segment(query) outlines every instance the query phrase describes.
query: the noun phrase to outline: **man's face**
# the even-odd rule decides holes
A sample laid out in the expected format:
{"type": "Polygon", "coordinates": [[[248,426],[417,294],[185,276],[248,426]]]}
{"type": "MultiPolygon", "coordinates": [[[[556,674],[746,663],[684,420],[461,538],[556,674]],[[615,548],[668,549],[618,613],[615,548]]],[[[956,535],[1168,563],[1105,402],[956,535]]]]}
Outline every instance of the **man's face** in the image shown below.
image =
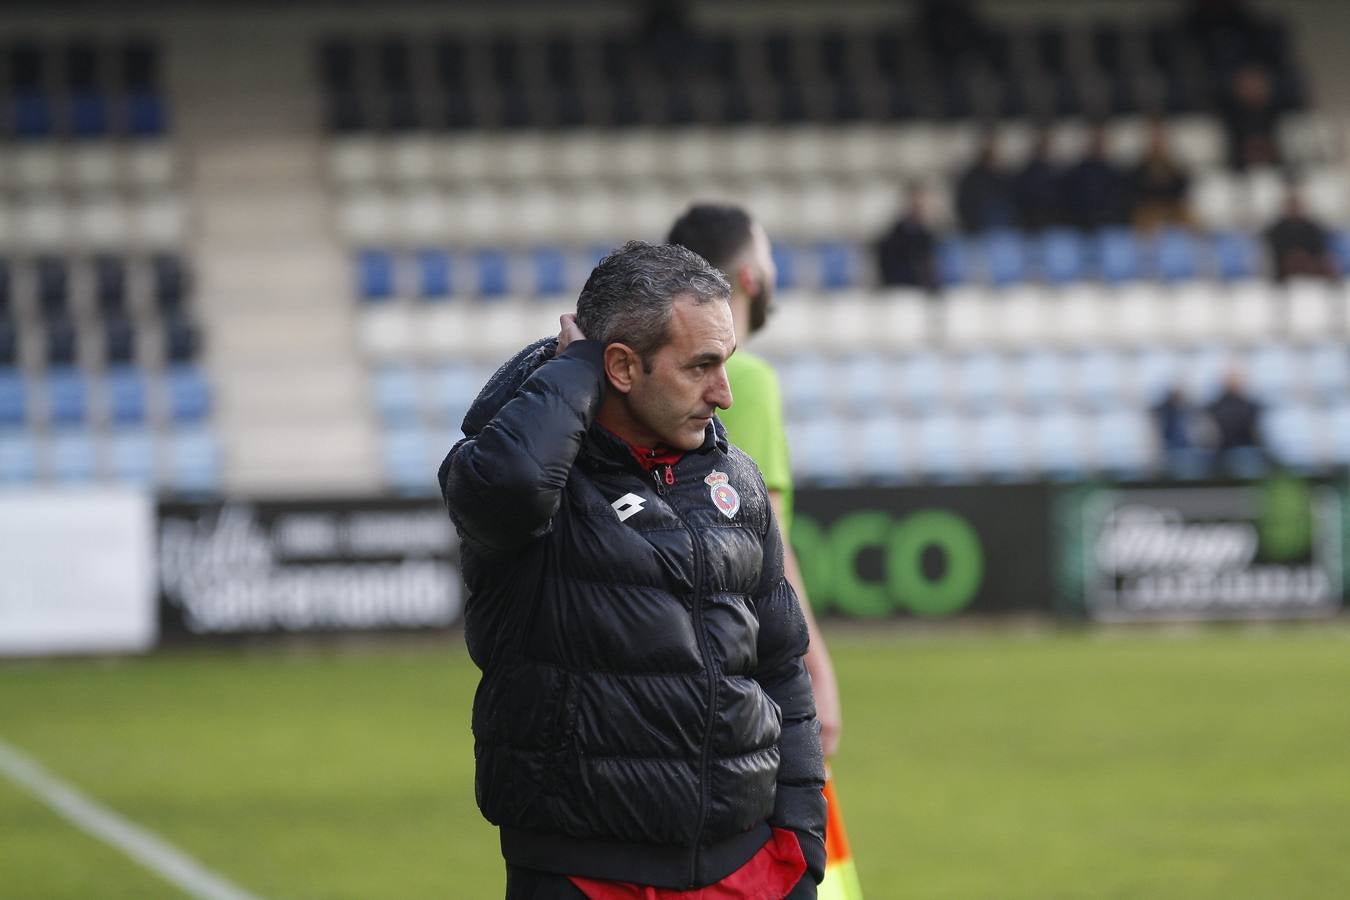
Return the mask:
{"type": "Polygon", "coordinates": [[[759,290],[749,298],[749,327],[752,334],[756,332],[766,324],[772,303],[772,295],[777,276],[776,266],[773,259],[770,242],[765,231],[757,222],[752,227],[752,264],[759,272],[759,290]]]}
{"type": "Polygon", "coordinates": [[[686,295],[675,299],[668,330],[669,340],[647,360],[647,366],[638,371],[626,400],[630,415],[639,432],[637,443],[647,446],[662,444],[680,450],[694,450],[702,445],[706,427],[716,410],[731,408],[732,396],[723,364],[737,346],[729,303],[719,301],[699,304],[686,295]]]}

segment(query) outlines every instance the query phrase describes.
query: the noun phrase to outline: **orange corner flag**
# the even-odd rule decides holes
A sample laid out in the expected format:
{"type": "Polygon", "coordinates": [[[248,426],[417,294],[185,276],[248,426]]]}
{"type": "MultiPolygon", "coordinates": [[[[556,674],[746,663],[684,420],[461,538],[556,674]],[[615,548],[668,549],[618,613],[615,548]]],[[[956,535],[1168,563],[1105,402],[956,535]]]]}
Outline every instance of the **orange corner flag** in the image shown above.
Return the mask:
{"type": "Polygon", "coordinates": [[[832,778],[826,781],[824,792],[827,803],[826,847],[827,857],[825,876],[817,891],[818,900],[862,900],[862,892],[855,865],[848,843],[841,812],[835,794],[832,778]]]}

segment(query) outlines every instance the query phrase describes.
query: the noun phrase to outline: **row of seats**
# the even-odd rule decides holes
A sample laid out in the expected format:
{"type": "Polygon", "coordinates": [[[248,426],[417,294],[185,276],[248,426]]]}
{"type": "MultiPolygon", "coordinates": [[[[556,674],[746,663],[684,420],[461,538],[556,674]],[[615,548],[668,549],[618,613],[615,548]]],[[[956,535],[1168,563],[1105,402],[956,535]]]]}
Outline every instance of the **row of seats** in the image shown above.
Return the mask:
{"type": "MultiPolygon", "coordinates": [[[[1204,236],[1173,228],[1145,238],[1122,228],[1086,236],[1070,230],[1052,230],[1037,236],[998,231],[976,238],[948,237],[938,244],[937,267],[941,283],[947,286],[989,284],[999,288],[1029,283],[1067,284],[1096,279],[1113,285],[1146,279],[1171,283],[1218,279],[1227,282],[1253,278],[1265,271],[1265,248],[1255,236],[1235,231],[1204,236]]],[[[362,301],[383,302],[396,298],[416,298],[433,301],[456,297],[498,298],[508,296],[551,297],[576,294],[599,259],[611,248],[601,245],[578,250],[548,245],[522,250],[489,247],[466,251],[426,248],[413,252],[365,249],[355,256],[355,292],[362,301]]],[[[847,290],[874,284],[874,262],[867,246],[841,240],[806,244],[778,240],[773,246],[778,290],[847,290]]],[[[1337,233],[1332,244],[1342,273],[1350,275],[1350,232],[1337,233]]]]}
{"type": "MultiPolygon", "coordinates": [[[[1040,129],[1029,121],[1005,120],[987,123],[928,122],[893,125],[640,129],[611,133],[587,129],[556,133],[475,131],[456,135],[344,136],[327,143],[327,172],[333,181],[348,188],[377,183],[412,185],[493,182],[518,185],[527,181],[554,181],[564,184],[597,179],[648,180],[764,177],[854,177],[875,175],[902,179],[960,172],[972,163],[985,136],[993,136],[1001,164],[1016,169],[1027,160],[1040,129]]],[[[1299,168],[1338,161],[1347,139],[1345,123],[1325,115],[1303,114],[1285,117],[1278,125],[1278,141],[1286,164],[1299,168]]],[[[1171,153],[1181,166],[1198,172],[1225,166],[1225,136],[1221,120],[1206,116],[1180,116],[1164,120],[1171,153]]],[[[1127,116],[1105,122],[1107,154],[1121,166],[1136,163],[1148,141],[1150,121],[1127,116]]],[[[1090,123],[1080,119],[1060,119],[1047,124],[1050,160],[1062,165],[1081,159],[1089,139],[1090,123]]]]}
{"type": "Polygon", "coordinates": [[[145,190],[168,187],[176,175],[176,161],[170,142],[162,140],[60,142],[62,141],[0,142],[0,191],[27,192],[54,189],[82,191],[115,189],[124,191],[145,190]]]}
{"type": "Polygon", "coordinates": [[[217,436],[203,424],[159,431],[140,427],[121,427],[105,431],[92,431],[81,428],[64,428],[41,434],[31,430],[0,429],[0,484],[51,484],[109,482],[154,486],[167,491],[187,493],[212,493],[221,489],[222,453],[217,436]]]}
{"type": "Polygon", "coordinates": [[[111,95],[92,90],[82,90],[65,97],[32,90],[13,93],[8,100],[7,131],[19,140],[47,139],[57,135],[78,139],[100,139],[112,136],[135,138],[155,138],[163,136],[168,129],[167,101],[161,94],[148,90],[139,90],[123,95],[111,95]]]}
{"type": "MultiPolygon", "coordinates": [[[[336,36],[319,44],[318,61],[331,129],[342,131],[383,128],[573,125],[634,125],[646,122],[851,121],[866,117],[966,117],[980,112],[1010,115],[1136,113],[1146,108],[1185,111],[1218,107],[1237,59],[1190,65],[1186,60],[1195,52],[1183,30],[1158,22],[1148,32],[1118,23],[1099,23],[1090,37],[1052,23],[1030,30],[992,28],[964,37],[982,51],[961,58],[897,23],[788,29],[778,22],[753,31],[694,32],[665,21],[649,33],[455,35],[417,41],[398,34],[367,42],[336,36]],[[776,93],[771,103],[753,99],[776,93]]],[[[1277,106],[1299,109],[1306,99],[1301,75],[1279,39],[1263,61],[1273,69],[1277,106]]]]}
{"type": "MultiPolygon", "coordinates": [[[[852,417],[824,411],[787,421],[794,477],[800,484],[851,485],[861,482],[899,483],[916,481],[944,483],[1039,478],[1149,478],[1164,470],[1154,430],[1146,410],[1120,407],[1088,411],[1054,407],[1028,412],[1008,409],[966,414],[941,411],[910,417],[879,411],[852,417]]],[[[1342,400],[1331,406],[1292,404],[1267,409],[1261,422],[1276,463],[1306,471],[1350,464],[1350,404],[1342,400]]],[[[457,421],[433,425],[404,421],[387,424],[381,432],[384,476],[390,489],[411,494],[435,494],[435,468],[460,434],[457,421]]]]}
{"type": "Polygon", "coordinates": [[[153,40],[137,37],[116,41],[100,40],[84,35],[57,42],[29,36],[13,39],[0,53],[7,74],[5,116],[8,131],[20,139],[46,138],[59,133],[79,138],[99,138],[112,134],[159,136],[167,130],[166,102],[160,83],[160,48],[153,40]]]}
{"type": "MultiPolygon", "coordinates": [[[[1208,346],[1189,351],[1161,349],[1121,352],[1103,348],[1071,352],[1044,350],[1013,354],[974,352],[948,354],[921,352],[905,355],[862,354],[845,357],[801,355],[772,360],[780,375],[785,408],[790,418],[806,419],[827,414],[866,416],[882,413],[931,414],[942,411],[985,412],[1000,410],[1027,412],[1051,408],[1090,411],[1149,407],[1175,386],[1193,403],[1206,404],[1217,396],[1226,377],[1235,369],[1244,374],[1247,391],[1263,404],[1307,403],[1334,404],[1350,396],[1350,351],[1342,344],[1326,343],[1304,348],[1276,342],[1247,348],[1208,346]]],[[[457,425],[493,371],[490,364],[456,363],[424,365],[396,363],[374,366],[370,380],[374,408],[381,421],[390,426],[417,423],[457,425]]]]}
{"type": "Polygon", "coordinates": [[[170,364],[195,362],[201,348],[200,331],[186,314],[174,314],[164,318],[148,317],[131,318],[118,314],[95,319],[91,317],[49,319],[40,325],[22,325],[0,315],[0,368],[15,367],[34,372],[47,368],[77,366],[93,371],[115,366],[135,363],[152,366],[160,361],[170,364]]]}
{"type": "MultiPolygon", "coordinates": [[[[801,482],[837,485],[854,484],[861,480],[886,482],[923,481],[946,483],[991,479],[1019,480],[1036,477],[1079,479],[1093,476],[1135,478],[1156,476],[1164,467],[1152,425],[1144,409],[1117,408],[1093,411],[1053,408],[1029,413],[1003,409],[986,414],[933,413],[912,418],[883,414],[846,417],[825,413],[787,422],[794,475],[801,482]]],[[[1276,464],[1312,471],[1350,463],[1350,405],[1342,401],[1329,407],[1294,404],[1272,408],[1263,413],[1262,426],[1276,464]]]]}
{"type": "MultiPolygon", "coordinates": [[[[1116,288],[1079,284],[1051,290],[1027,287],[997,291],[980,288],[955,288],[936,300],[912,289],[879,293],[781,294],[769,326],[751,345],[757,352],[785,356],[805,352],[854,353],[872,350],[899,352],[921,348],[963,349],[997,347],[1012,351],[1045,347],[1113,347],[1195,346],[1213,343],[1247,345],[1283,338],[1302,345],[1345,339],[1350,318],[1350,295],[1344,285],[1298,280],[1282,286],[1251,280],[1227,286],[1198,281],[1172,288],[1143,282],[1116,288]]],[[[552,301],[511,300],[474,304],[424,304],[386,303],[365,307],[358,322],[362,352],[373,360],[501,360],[526,343],[557,331],[557,316],[574,305],[569,298],[552,301]]]]}
{"type": "MultiPolygon", "coordinates": [[[[702,200],[734,202],[747,206],[776,240],[874,239],[908,207],[904,186],[899,180],[873,177],[842,179],[805,178],[793,180],[768,178],[728,181],[585,182],[567,186],[523,185],[496,187],[480,182],[452,189],[423,185],[398,188],[362,187],[339,193],[335,198],[338,229],[346,242],[360,246],[516,246],[540,243],[617,242],[632,236],[658,237],[690,202],[702,200]]],[[[1277,170],[1256,170],[1238,176],[1216,168],[1192,180],[1188,203],[1199,228],[1216,231],[1262,229],[1282,213],[1289,185],[1277,170]]],[[[1308,171],[1297,182],[1311,216],[1336,223],[1350,220],[1350,179],[1341,168],[1327,167],[1308,171]]],[[[925,182],[929,201],[927,210],[933,228],[944,229],[953,223],[954,183],[939,179],[925,182]]]]}
{"type": "Polygon", "coordinates": [[[184,241],[186,213],[182,199],[173,191],[157,190],[140,196],[125,196],[112,192],[83,195],[68,195],[51,191],[23,195],[9,200],[0,200],[0,247],[37,251],[68,252],[76,247],[97,250],[131,248],[172,248],[184,241]]]}
{"type": "Polygon", "coordinates": [[[113,366],[98,374],[67,366],[50,368],[40,376],[26,375],[14,369],[0,369],[0,427],[45,425],[53,427],[86,424],[130,425],[199,423],[209,418],[212,404],[212,393],[204,373],[194,365],[179,362],[161,371],[149,371],[130,365],[113,366]]]}
{"type": "Polygon", "coordinates": [[[21,314],[30,307],[45,318],[65,317],[73,308],[97,308],[103,315],[119,315],[131,308],[155,309],[163,313],[177,312],[183,305],[191,283],[182,257],[172,253],[158,253],[147,256],[130,256],[99,254],[87,257],[40,256],[28,258],[0,258],[0,318],[11,309],[21,314]]]}

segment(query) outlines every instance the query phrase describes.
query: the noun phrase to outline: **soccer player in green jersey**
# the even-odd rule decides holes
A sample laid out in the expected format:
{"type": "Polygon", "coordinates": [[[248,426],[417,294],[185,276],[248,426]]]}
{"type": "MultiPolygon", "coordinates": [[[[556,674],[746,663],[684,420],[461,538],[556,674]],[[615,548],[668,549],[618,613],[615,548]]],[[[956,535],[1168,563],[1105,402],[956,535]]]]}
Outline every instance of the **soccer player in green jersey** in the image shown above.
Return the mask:
{"type": "MultiPolygon", "coordinates": [[[[792,518],[792,485],[778,376],[768,362],[747,351],[744,344],[724,363],[734,399],[732,407],[718,412],[732,442],[753,458],[760,468],[784,538],[786,575],[796,592],[809,627],[810,644],[805,661],[813,683],[823,751],[827,761],[838,748],[842,723],[837,685],[830,657],[814,618],[797,562],[788,540],[792,518]]],[[[769,240],[763,228],[742,208],[732,205],[703,203],[690,206],[673,225],[666,241],[692,249],[725,274],[732,286],[731,306],[736,334],[742,341],[763,327],[767,321],[776,273],[769,240]]]]}

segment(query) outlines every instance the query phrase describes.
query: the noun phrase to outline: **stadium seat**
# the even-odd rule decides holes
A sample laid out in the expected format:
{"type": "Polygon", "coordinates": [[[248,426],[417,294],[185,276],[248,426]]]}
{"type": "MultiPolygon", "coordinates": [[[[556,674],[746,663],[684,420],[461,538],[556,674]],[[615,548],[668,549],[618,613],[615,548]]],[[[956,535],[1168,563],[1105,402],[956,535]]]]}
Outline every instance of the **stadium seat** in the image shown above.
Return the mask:
{"type": "Polygon", "coordinates": [[[1228,323],[1224,321],[1227,297],[1216,283],[1209,281],[1196,281],[1179,285],[1163,295],[1161,301],[1163,319],[1167,319],[1162,336],[1175,343],[1200,343],[1221,339],[1228,323]]]}
{"type": "Polygon", "coordinates": [[[897,483],[905,479],[906,471],[906,436],[896,416],[883,411],[875,411],[856,421],[845,439],[851,450],[853,470],[858,475],[870,481],[884,484],[897,483]]]}
{"type": "Polygon", "coordinates": [[[798,255],[795,247],[785,241],[775,241],[772,245],[772,255],[777,273],[775,288],[780,291],[792,290],[798,283],[797,260],[798,255]]]}
{"type": "Polygon", "coordinates": [[[30,430],[16,430],[6,429],[0,431],[0,484],[27,483],[35,482],[38,476],[38,454],[35,438],[30,430]]]}
{"type": "Polygon", "coordinates": [[[88,392],[86,378],[80,370],[72,367],[61,367],[48,370],[45,381],[48,420],[54,425],[70,425],[83,423],[87,417],[88,407],[88,392]]]}
{"type": "Polygon", "coordinates": [[[82,90],[73,94],[69,101],[69,111],[70,117],[69,130],[72,135],[83,138],[104,136],[109,130],[107,98],[101,94],[91,90],[82,90]]]}
{"type": "Polygon", "coordinates": [[[1069,369],[1066,360],[1058,354],[1043,350],[1036,350],[1021,356],[1016,362],[1014,382],[1022,402],[1033,409],[1057,404],[1067,397],[1071,386],[1069,369]]]}
{"type": "Polygon", "coordinates": [[[49,436],[44,451],[47,472],[58,482],[80,482],[93,480],[97,476],[98,464],[98,455],[91,433],[83,429],[60,429],[49,436]]]}
{"type": "Polygon", "coordinates": [[[1298,368],[1303,389],[1315,399],[1328,402],[1335,402],[1350,395],[1350,354],[1345,345],[1336,343],[1319,343],[1300,352],[1298,368]]]}
{"type": "Polygon", "coordinates": [[[1112,302],[1110,330],[1107,335],[1116,342],[1127,345],[1145,346],[1170,337],[1170,312],[1166,307],[1166,300],[1154,285],[1140,282],[1122,287],[1112,302]]]}
{"type": "Polygon", "coordinates": [[[1021,282],[1027,278],[1028,264],[1026,249],[1020,235],[1014,231],[1000,230],[985,234],[981,241],[981,251],[988,280],[998,287],[1003,287],[1021,282]]]}
{"type": "Polygon", "coordinates": [[[142,424],[147,419],[147,390],[144,377],[140,370],[132,366],[116,366],[106,371],[102,379],[108,420],[118,425],[142,424]]]}
{"type": "Polygon", "coordinates": [[[1070,480],[1082,477],[1089,467],[1086,450],[1086,438],[1083,420],[1070,410],[1063,408],[1050,408],[1032,415],[1028,422],[1034,465],[1043,473],[1051,478],[1070,480]]]}
{"type": "Polygon", "coordinates": [[[1333,463],[1344,466],[1350,464],[1350,403],[1343,398],[1327,412],[1328,452],[1333,463]]]}
{"type": "Polygon", "coordinates": [[[395,295],[394,259],[391,253],[384,251],[367,250],[359,253],[357,259],[357,279],[359,296],[364,300],[373,301],[387,300],[395,295]]]}
{"type": "Polygon", "coordinates": [[[1021,419],[1009,409],[996,409],[975,419],[972,444],[974,453],[974,465],[983,474],[997,480],[1017,480],[1025,477],[1030,468],[1027,450],[1028,438],[1023,429],[1021,419]]]}
{"type": "Polygon", "coordinates": [[[1332,232],[1330,240],[1331,244],[1331,251],[1339,273],[1343,277],[1350,276],[1350,230],[1337,230],[1332,232]]]}
{"type": "Polygon", "coordinates": [[[789,418],[786,425],[791,451],[794,477],[804,482],[826,485],[848,483],[851,479],[851,461],[840,454],[840,436],[845,433],[847,423],[827,412],[812,411],[805,416],[789,418]]]}
{"type": "Polygon", "coordinates": [[[1151,249],[1154,256],[1158,277],[1165,282],[1185,281],[1196,277],[1200,269],[1199,248],[1195,239],[1188,231],[1178,228],[1165,228],[1154,237],[1151,249]]]}
{"type": "Polygon", "coordinates": [[[16,136],[25,139],[42,138],[50,135],[55,131],[52,110],[52,98],[48,94],[35,90],[23,90],[15,94],[12,101],[12,129],[16,136]]]}
{"type": "Polygon", "coordinates": [[[165,393],[167,418],[171,423],[195,423],[206,419],[211,414],[211,388],[201,370],[190,364],[177,364],[169,367],[162,376],[162,382],[165,393]]]}
{"type": "Polygon", "coordinates": [[[165,486],[178,491],[193,493],[218,491],[221,465],[221,450],[215,437],[207,428],[191,427],[167,433],[164,443],[165,486]]]}
{"type": "Polygon", "coordinates": [[[828,291],[849,289],[856,286],[861,282],[860,268],[861,264],[852,245],[844,242],[832,241],[820,244],[818,248],[820,260],[820,283],[822,288],[828,291]]]}
{"type": "Polygon", "coordinates": [[[1095,409],[1105,408],[1120,403],[1126,392],[1126,377],[1119,354],[1105,348],[1094,348],[1077,355],[1072,361],[1070,380],[1072,384],[1069,390],[1084,406],[1095,409]]]}
{"type": "Polygon", "coordinates": [[[952,483],[961,481],[968,477],[970,470],[970,436],[965,429],[963,420],[949,413],[939,412],[919,418],[910,438],[913,447],[916,469],[930,480],[940,483],[952,483]]]}
{"type": "Polygon", "coordinates": [[[126,118],[128,135],[135,138],[156,137],[162,136],[167,131],[167,113],[165,101],[159,94],[148,90],[135,91],[126,98],[126,118]]]}
{"type": "Polygon", "coordinates": [[[1107,228],[1098,233],[1093,241],[1098,270],[1102,279],[1109,283],[1118,283],[1138,279],[1143,275],[1141,253],[1138,241],[1132,232],[1122,228],[1107,228]]]}
{"type": "Polygon", "coordinates": [[[948,290],[940,307],[942,334],[948,346],[954,348],[968,348],[985,346],[995,338],[994,329],[996,322],[994,313],[1001,299],[989,291],[979,286],[968,286],[948,290]]]}
{"type": "Polygon", "coordinates": [[[966,355],[954,364],[956,386],[960,405],[967,410],[984,412],[1002,405],[1008,401],[1008,373],[1003,360],[998,354],[987,352],[977,352],[966,355]]]}
{"type": "Polygon", "coordinates": [[[454,363],[436,367],[430,374],[429,414],[435,419],[447,422],[457,429],[475,398],[489,378],[490,372],[463,363],[454,363]]]}
{"type": "Polygon", "coordinates": [[[1224,231],[1213,236],[1213,254],[1217,276],[1225,281],[1254,278],[1260,271],[1261,250],[1254,238],[1246,232],[1224,231]]]}
{"type": "Polygon", "coordinates": [[[1322,414],[1310,407],[1299,404],[1291,404],[1271,408],[1264,413],[1260,424],[1262,434],[1278,462],[1290,468],[1304,471],[1319,468],[1327,459],[1327,447],[1323,444],[1324,431],[1322,414]]]}
{"type": "Polygon", "coordinates": [[[533,276],[533,293],[541,298],[558,296],[568,292],[571,287],[568,277],[568,259],[566,254],[561,248],[545,246],[534,248],[531,252],[531,265],[533,276]]]}
{"type": "Polygon", "coordinates": [[[199,331],[184,315],[173,315],[163,321],[164,337],[164,354],[167,361],[172,364],[193,362],[199,351],[199,331]]]}
{"type": "Polygon", "coordinates": [[[890,358],[882,354],[869,352],[849,355],[831,366],[832,376],[836,383],[844,405],[851,413],[862,414],[883,410],[890,406],[895,379],[894,367],[890,358]]]}
{"type": "Polygon", "coordinates": [[[786,416],[806,418],[818,414],[833,401],[832,391],[836,386],[832,378],[831,364],[823,357],[811,353],[791,356],[781,362],[779,372],[786,416]]]}
{"type": "Polygon", "coordinates": [[[1291,399],[1296,383],[1298,365],[1295,354],[1288,345],[1269,343],[1257,347],[1247,356],[1245,365],[1248,387],[1254,398],[1265,405],[1275,405],[1287,402],[1291,399]]]}
{"type": "Polygon", "coordinates": [[[181,308],[190,290],[190,274],[181,257],[173,253],[156,253],[151,256],[150,263],[153,298],[157,309],[164,314],[176,312],[181,308]]]}
{"type": "Polygon", "coordinates": [[[1289,282],[1284,289],[1285,321],[1287,334],[1293,339],[1303,341],[1316,341],[1324,339],[1336,330],[1336,318],[1333,294],[1329,286],[1323,281],[1311,279],[1296,279],[1289,282]]]}
{"type": "Polygon", "coordinates": [[[143,485],[153,483],[156,474],[154,447],[149,431],[139,428],[119,428],[108,434],[104,442],[104,456],[108,475],[116,481],[143,485]]]}
{"type": "Polygon", "coordinates": [[[476,289],[479,296],[485,298],[497,298],[505,296],[511,292],[510,283],[510,270],[509,257],[504,250],[493,248],[482,248],[473,253],[476,275],[476,289]]]}
{"type": "Polygon", "coordinates": [[[1221,345],[1206,345],[1182,354],[1180,358],[1180,385],[1188,399],[1194,403],[1207,404],[1219,395],[1225,377],[1232,367],[1234,361],[1230,349],[1221,345]]]}
{"type": "Polygon", "coordinates": [[[408,495],[420,495],[432,493],[436,487],[435,468],[439,460],[434,460],[431,451],[432,436],[426,429],[415,425],[403,425],[386,430],[383,435],[383,454],[384,476],[390,487],[398,493],[408,495]]]}
{"type": "Polygon", "coordinates": [[[15,368],[0,368],[0,428],[26,424],[28,417],[28,405],[26,379],[15,368]]]}
{"type": "Polygon", "coordinates": [[[372,374],[372,387],[376,410],[383,421],[392,425],[410,424],[420,417],[422,403],[420,373],[410,365],[392,365],[379,367],[372,374]]]}
{"type": "Polygon", "coordinates": [[[1146,411],[1137,408],[1115,407],[1097,412],[1089,420],[1093,450],[1093,468],[1117,478],[1138,478],[1149,474],[1155,463],[1156,443],[1152,426],[1146,411]]]}
{"type": "Polygon", "coordinates": [[[452,261],[449,252],[435,249],[427,249],[418,252],[416,258],[418,277],[418,294],[424,299],[441,299],[449,296],[453,291],[452,261]]]}
{"type": "Polygon", "coordinates": [[[975,276],[972,254],[966,241],[962,237],[946,237],[938,243],[937,262],[939,282],[947,286],[964,284],[974,280],[975,276]]]}
{"type": "Polygon", "coordinates": [[[1082,237],[1076,232],[1070,229],[1050,229],[1041,235],[1037,241],[1041,270],[1046,280],[1052,284],[1062,284],[1083,279],[1086,275],[1086,248],[1082,237]]]}

